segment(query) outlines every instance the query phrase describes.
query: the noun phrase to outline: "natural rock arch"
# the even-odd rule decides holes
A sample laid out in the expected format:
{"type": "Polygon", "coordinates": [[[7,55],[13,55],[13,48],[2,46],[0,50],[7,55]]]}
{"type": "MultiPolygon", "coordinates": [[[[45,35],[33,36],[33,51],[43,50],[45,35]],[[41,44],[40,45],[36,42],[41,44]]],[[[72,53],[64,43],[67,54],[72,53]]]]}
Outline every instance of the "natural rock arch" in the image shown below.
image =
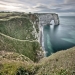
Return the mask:
{"type": "Polygon", "coordinates": [[[54,24],[57,25],[59,25],[59,19],[58,14],[52,13],[41,13],[37,15],[39,19],[40,24],[46,24],[44,25],[50,24],[51,21],[54,20],[54,24]]]}

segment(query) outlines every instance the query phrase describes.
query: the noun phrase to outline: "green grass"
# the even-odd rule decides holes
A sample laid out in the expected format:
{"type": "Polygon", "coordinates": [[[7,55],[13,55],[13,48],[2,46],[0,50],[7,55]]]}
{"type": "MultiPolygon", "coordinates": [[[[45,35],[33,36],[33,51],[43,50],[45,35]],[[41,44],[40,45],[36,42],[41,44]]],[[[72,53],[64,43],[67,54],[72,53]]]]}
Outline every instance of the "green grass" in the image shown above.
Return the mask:
{"type": "Polygon", "coordinates": [[[14,18],[12,19],[11,19],[7,21],[0,21],[0,32],[7,35],[17,39],[26,40],[35,40],[36,38],[35,39],[35,34],[33,34],[34,28],[33,30],[33,26],[30,22],[29,19],[25,18],[14,18]]]}
{"type": "Polygon", "coordinates": [[[7,16],[9,14],[9,15],[13,13],[5,13],[0,12],[0,16],[7,16]]]}
{"type": "Polygon", "coordinates": [[[0,75],[34,75],[35,71],[35,65],[32,60],[31,60],[27,57],[21,54],[21,55],[17,53],[13,52],[0,51],[0,75]]]}
{"type": "MultiPolygon", "coordinates": [[[[19,13],[20,14],[14,14],[13,12],[14,16],[12,16],[12,14],[8,16],[6,17],[8,18],[2,18],[4,19],[0,20],[0,51],[3,50],[7,51],[16,52],[24,55],[30,58],[31,60],[36,61],[38,60],[37,55],[37,51],[42,51],[40,50],[40,46],[39,43],[35,40],[37,40],[35,37],[34,29],[32,24],[29,19],[28,20],[27,14],[23,14],[19,13]]],[[[9,14],[7,13],[2,13],[5,14],[9,14]]],[[[0,14],[2,14],[1,12],[0,14]]]]}
{"type": "Polygon", "coordinates": [[[0,75],[75,75],[75,47],[70,49],[69,49],[65,51],[62,51],[55,53],[48,57],[42,59],[37,63],[32,62],[32,61],[25,56],[21,55],[17,53],[12,52],[0,51],[0,75]]]}
{"type": "Polygon", "coordinates": [[[60,51],[51,55],[51,56],[44,58],[39,62],[40,66],[39,67],[36,75],[75,75],[75,47],[69,49],[68,50],[62,51],[60,51]]]}
{"type": "Polygon", "coordinates": [[[29,64],[29,66],[27,63],[27,66],[25,62],[25,64],[21,62],[10,62],[12,61],[8,62],[7,60],[7,63],[1,64],[0,65],[0,69],[1,67],[0,71],[0,75],[34,75],[34,69],[33,68],[35,67],[31,68],[33,66],[29,64]]]}
{"type": "Polygon", "coordinates": [[[28,57],[34,61],[38,60],[36,59],[37,55],[37,52],[35,51],[40,50],[40,47],[38,42],[36,41],[31,41],[33,42],[28,41],[24,41],[16,40],[10,38],[0,35],[0,50],[11,51],[12,52],[16,52],[24,55],[28,57]]]}

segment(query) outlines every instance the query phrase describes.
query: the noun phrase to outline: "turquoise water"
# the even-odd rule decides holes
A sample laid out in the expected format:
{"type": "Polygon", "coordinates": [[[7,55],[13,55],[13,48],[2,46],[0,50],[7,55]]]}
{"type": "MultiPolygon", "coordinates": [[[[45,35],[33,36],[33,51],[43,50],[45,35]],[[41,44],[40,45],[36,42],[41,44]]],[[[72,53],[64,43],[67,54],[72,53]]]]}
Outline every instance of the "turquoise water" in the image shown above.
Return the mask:
{"type": "Polygon", "coordinates": [[[59,17],[60,21],[60,25],[47,25],[43,26],[44,41],[44,45],[45,49],[47,52],[46,56],[52,55],[51,54],[61,50],[64,50],[75,46],[75,17],[73,16],[61,16],[63,17],[59,17]]]}

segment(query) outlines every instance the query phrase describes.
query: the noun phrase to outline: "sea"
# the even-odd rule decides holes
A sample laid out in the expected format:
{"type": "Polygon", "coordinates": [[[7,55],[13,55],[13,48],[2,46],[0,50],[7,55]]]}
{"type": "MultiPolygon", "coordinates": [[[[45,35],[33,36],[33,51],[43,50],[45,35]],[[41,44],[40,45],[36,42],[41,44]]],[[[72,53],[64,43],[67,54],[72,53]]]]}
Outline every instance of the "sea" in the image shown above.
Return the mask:
{"type": "Polygon", "coordinates": [[[44,48],[46,52],[46,56],[50,56],[51,54],[56,52],[59,51],[68,49],[75,46],[75,16],[59,16],[59,18],[60,24],[58,25],[54,25],[54,24],[53,20],[52,23],[51,21],[52,25],[44,25],[43,28],[43,34],[44,44],[44,48]]]}

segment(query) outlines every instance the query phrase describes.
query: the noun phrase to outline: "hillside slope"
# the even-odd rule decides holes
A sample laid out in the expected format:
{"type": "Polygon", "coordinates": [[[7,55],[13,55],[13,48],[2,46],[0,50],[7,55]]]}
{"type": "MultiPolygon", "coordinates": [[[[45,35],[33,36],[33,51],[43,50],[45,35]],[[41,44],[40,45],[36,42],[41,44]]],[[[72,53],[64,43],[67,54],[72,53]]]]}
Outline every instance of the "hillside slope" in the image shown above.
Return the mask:
{"type": "Polygon", "coordinates": [[[34,31],[33,26],[30,22],[29,19],[20,17],[18,18],[14,18],[16,17],[13,18],[5,21],[3,20],[0,21],[0,32],[12,37],[17,39],[26,40],[36,40],[35,35],[33,32],[34,31]]]}
{"type": "Polygon", "coordinates": [[[40,58],[38,54],[39,53],[41,52],[40,56],[42,54],[43,56],[42,52],[43,53],[41,49],[40,48],[40,44],[38,42],[36,37],[35,36],[35,31],[34,30],[35,26],[33,29],[33,25],[28,17],[28,14],[26,17],[26,14],[21,14],[23,15],[19,14],[20,15],[16,14],[13,16],[13,14],[8,14],[10,15],[6,14],[8,15],[4,17],[5,16],[0,17],[0,51],[4,50],[5,51],[14,52],[18,52],[16,53],[22,54],[30,58],[30,59],[34,61],[38,61],[40,58]]]}
{"type": "Polygon", "coordinates": [[[32,61],[27,57],[21,54],[21,55],[17,53],[12,52],[0,51],[0,75],[33,75],[34,73],[34,65],[33,61],[32,61]]]}
{"type": "Polygon", "coordinates": [[[71,48],[67,50],[63,51],[58,51],[60,52],[55,53],[50,56],[46,58],[44,58],[38,63],[41,63],[41,65],[36,75],[75,75],[75,47],[71,48]]]}
{"type": "Polygon", "coordinates": [[[28,41],[21,40],[23,41],[19,40],[16,40],[12,38],[12,40],[10,36],[10,39],[8,35],[8,37],[6,37],[0,34],[0,51],[4,50],[5,51],[14,52],[18,52],[16,53],[22,54],[28,57],[34,61],[37,61],[38,60],[37,56],[38,58],[37,52],[41,51],[39,43],[36,41],[31,41],[33,42],[26,40],[28,41]]]}
{"type": "Polygon", "coordinates": [[[21,54],[21,55],[17,53],[11,52],[0,51],[0,75],[75,75],[75,47],[72,48],[64,51],[62,51],[55,53],[48,57],[46,57],[42,59],[37,63],[35,63],[27,57],[21,54]]]}

